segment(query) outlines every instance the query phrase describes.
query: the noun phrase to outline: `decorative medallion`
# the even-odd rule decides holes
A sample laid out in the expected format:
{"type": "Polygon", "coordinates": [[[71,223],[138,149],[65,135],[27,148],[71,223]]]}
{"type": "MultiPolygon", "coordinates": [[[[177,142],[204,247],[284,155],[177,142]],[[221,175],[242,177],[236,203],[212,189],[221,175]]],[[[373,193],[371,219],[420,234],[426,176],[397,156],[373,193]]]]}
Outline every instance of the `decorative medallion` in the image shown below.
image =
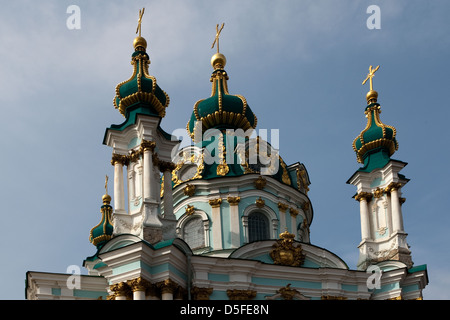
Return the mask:
{"type": "Polygon", "coordinates": [[[385,191],[384,190],[379,188],[378,186],[377,189],[373,191],[374,196],[375,198],[379,198],[382,197],[385,191]]]}
{"type": "Polygon", "coordinates": [[[195,193],[196,187],[195,185],[187,184],[183,190],[183,191],[185,195],[190,197],[194,195],[195,193]]]}
{"type": "Polygon", "coordinates": [[[185,208],[185,213],[188,215],[193,215],[191,214],[195,213],[195,207],[191,205],[187,205],[186,210],[185,208]]]}
{"type": "Polygon", "coordinates": [[[257,207],[259,208],[263,208],[265,206],[265,202],[260,196],[255,202],[257,207]]]}
{"type": "Polygon", "coordinates": [[[271,247],[273,248],[270,253],[270,255],[275,264],[281,265],[292,266],[300,266],[304,263],[305,255],[303,254],[301,245],[299,244],[294,245],[294,241],[295,235],[286,231],[280,234],[280,239],[271,247]]]}
{"type": "Polygon", "coordinates": [[[261,176],[259,176],[254,182],[255,187],[260,190],[262,190],[265,186],[267,182],[266,183],[266,179],[261,176]]]}
{"type": "Polygon", "coordinates": [[[221,176],[225,176],[229,171],[229,167],[228,166],[225,162],[223,163],[218,164],[217,169],[216,171],[217,175],[221,176]]]}
{"type": "Polygon", "coordinates": [[[173,187],[175,187],[181,183],[202,178],[202,174],[204,169],[204,164],[203,153],[200,152],[191,154],[188,152],[183,154],[177,162],[176,161],[176,165],[172,172],[173,187]]]}

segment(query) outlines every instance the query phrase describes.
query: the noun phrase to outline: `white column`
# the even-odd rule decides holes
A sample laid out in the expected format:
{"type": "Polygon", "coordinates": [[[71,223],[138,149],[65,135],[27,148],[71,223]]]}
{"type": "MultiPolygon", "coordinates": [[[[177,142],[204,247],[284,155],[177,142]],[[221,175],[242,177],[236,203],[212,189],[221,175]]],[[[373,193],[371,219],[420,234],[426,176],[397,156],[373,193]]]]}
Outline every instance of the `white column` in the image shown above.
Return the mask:
{"type": "Polygon", "coordinates": [[[130,288],[129,287],[126,282],[120,282],[122,283],[117,283],[115,284],[110,286],[111,292],[112,290],[115,294],[115,300],[127,300],[127,296],[129,293],[130,288]]]}
{"type": "Polygon", "coordinates": [[[143,151],[143,197],[144,201],[146,200],[150,200],[152,192],[151,193],[152,175],[153,165],[152,156],[152,152],[150,148],[144,146],[143,151]]]}
{"type": "Polygon", "coordinates": [[[240,247],[240,240],[239,219],[239,207],[240,197],[229,197],[227,198],[230,208],[230,224],[231,242],[231,246],[232,248],[236,248],[240,247]]]}
{"type": "Polygon", "coordinates": [[[222,243],[222,236],[221,215],[221,211],[220,206],[222,202],[222,198],[219,198],[215,199],[209,200],[209,203],[212,207],[212,221],[213,243],[213,250],[220,250],[223,248],[222,243]]]}
{"type": "Polygon", "coordinates": [[[244,215],[242,218],[243,233],[244,243],[248,243],[249,242],[248,235],[248,216],[244,215]]]}
{"type": "Polygon", "coordinates": [[[370,201],[372,194],[364,192],[361,192],[354,198],[360,202],[360,208],[361,230],[361,234],[362,240],[366,240],[371,238],[370,233],[370,226],[369,215],[368,200],[370,201]]]}
{"type": "Polygon", "coordinates": [[[128,180],[129,196],[129,200],[134,200],[136,196],[135,187],[135,176],[134,166],[128,166],[128,180]]]}
{"type": "MultiPolygon", "coordinates": [[[[285,231],[287,227],[286,218],[286,210],[288,209],[288,205],[280,202],[278,203],[279,213],[280,229],[281,233],[285,231]]],[[[276,238],[278,238],[277,236],[276,238]]]]}
{"type": "Polygon", "coordinates": [[[298,236],[296,230],[296,216],[295,216],[291,214],[291,233],[295,235],[295,239],[298,240],[298,236]]]}
{"type": "Polygon", "coordinates": [[[111,162],[114,166],[114,208],[115,212],[125,212],[124,184],[123,166],[126,162],[126,156],[122,155],[114,154],[111,162]]]}
{"type": "Polygon", "coordinates": [[[397,187],[393,187],[390,189],[391,193],[391,204],[392,216],[393,232],[401,231],[405,231],[403,229],[403,222],[401,208],[400,201],[397,189],[397,187]]]}
{"type": "Polygon", "coordinates": [[[133,300],[145,300],[146,298],[145,293],[145,289],[143,290],[139,290],[133,291],[133,300]]]}
{"type": "Polygon", "coordinates": [[[145,300],[146,298],[146,289],[149,287],[150,283],[142,277],[139,277],[132,280],[128,281],[128,284],[130,288],[133,293],[133,300],[145,300]]]}
{"type": "Polygon", "coordinates": [[[174,298],[174,293],[176,289],[177,291],[178,286],[176,283],[169,279],[168,279],[159,284],[159,285],[161,292],[161,300],[173,300],[174,298]]]}
{"type": "Polygon", "coordinates": [[[173,208],[172,177],[172,169],[171,171],[172,166],[168,165],[168,166],[163,169],[165,169],[163,173],[164,177],[164,195],[163,193],[164,201],[164,217],[167,218],[173,216],[173,208]]]}

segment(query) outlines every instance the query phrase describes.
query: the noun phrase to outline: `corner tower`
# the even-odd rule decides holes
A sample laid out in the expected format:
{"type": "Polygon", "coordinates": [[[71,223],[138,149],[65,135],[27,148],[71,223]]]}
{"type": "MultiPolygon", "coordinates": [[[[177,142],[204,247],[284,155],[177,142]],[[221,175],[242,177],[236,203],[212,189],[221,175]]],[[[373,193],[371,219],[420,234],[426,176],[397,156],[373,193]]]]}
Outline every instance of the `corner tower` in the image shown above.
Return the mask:
{"type": "Polygon", "coordinates": [[[133,234],[153,244],[162,240],[174,237],[175,218],[173,214],[171,178],[171,171],[174,167],[171,161],[171,151],[180,142],[161,128],[160,124],[165,115],[165,111],[169,104],[169,97],[166,92],[159,87],[155,77],[149,74],[150,59],[147,51],[147,42],[141,35],[141,24],[144,8],[139,13],[139,18],[137,31],[138,35],[134,40],[133,45],[134,51],[131,56],[132,74],[129,79],[118,84],[115,90],[114,105],[124,117],[125,121],[118,125],[112,125],[106,129],[103,143],[112,148],[112,158],[111,163],[114,167],[114,210],[113,214],[114,230],[113,236],[121,234],[133,234]],[[168,189],[164,193],[164,199],[161,199],[161,176],[165,176],[168,182],[162,188],[168,189]],[[164,200],[164,215],[161,211],[162,200],[164,200]],[[125,185],[127,191],[125,195],[125,185]]]}
{"type": "Polygon", "coordinates": [[[367,120],[366,128],[353,140],[353,148],[356,153],[357,159],[363,166],[356,171],[347,182],[356,186],[357,192],[354,197],[360,204],[361,234],[362,238],[359,247],[360,254],[357,269],[365,270],[371,264],[391,260],[396,260],[404,263],[409,269],[412,265],[411,254],[406,240],[407,234],[404,229],[401,206],[405,200],[402,196],[402,188],[409,180],[400,172],[408,163],[390,158],[398,148],[398,143],[396,137],[396,128],[382,123],[380,118],[381,108],[377,101],[378,93],[373,88],[372,80],[379,66],[374,69],[370,66],[369,73],[363,83],[370,80],[370,89],[366,96],[367,102],[365,113],[367,120]]]}

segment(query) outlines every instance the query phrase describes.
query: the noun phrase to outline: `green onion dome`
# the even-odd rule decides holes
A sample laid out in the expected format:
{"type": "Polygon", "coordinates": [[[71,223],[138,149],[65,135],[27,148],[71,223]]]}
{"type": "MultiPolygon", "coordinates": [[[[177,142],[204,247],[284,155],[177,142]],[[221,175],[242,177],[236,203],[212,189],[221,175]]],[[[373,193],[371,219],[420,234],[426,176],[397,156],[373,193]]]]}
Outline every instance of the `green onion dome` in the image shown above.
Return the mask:
{"type": "Polygon", "coordinates": [[[112,208],[110,205],[111,197],[106,193],[102,198],[103,204],[100,211],[102,214],[101,222],[91,229],[90,234],[89,241],[98,248],[100,248],[107,242],[112,238],[113,231],[112,216],[112,208]]]}
{"type": "Polygon", "coordinates": [[[389,157],[393,155],[396,150],[398,150],[398,143],[396,139],[396,129],[392,126],[386,125],[381,122],[380,117],[381,110],[380,106],[377,102],[378,93],[371,89],[366,96],[368,103],[367,107],[365,109],[365,114],[367,118],[367,123],[366,128],[353,140],[353,148],[356,153],[358,162],[367,165],[368,157],[371,154],[375,152],[381,151],[389,157]]]}
{"type": "Polygon", "coordinates": [[[256,128],[257,123],[257,119],[247,103],[246,99],[240,95],[231,95],[228,91],[227,81],[229,78],[227,73],[224,69],[226,63],[226,59],[224,55],[220,53],[215,53],[211,60],[211,64],[214,70],[211,77],[212,87],[211,97],[197,101],[194,106],[193,112],[186,128],[191,136],[194,140],[196,127],[196,122],[201,123],[202,129],[202,133],[208,129],[213,128],[221,130],[226,129],[242,129],[245,131],[252,128],[256,128]]]}
{"type": "Polygon", "coordinates": [[[116,87],[116,94],[113,102],[116,109],[125,117],[127,117],[127,108],[138,105],[145,106],[155,115],[161,117],[165,117],[165,110],[168,106],[169,102],[169,96],[157,85],[156,78],[148,74],[148,70],[150,62],[149,56],[146,52],[147,42],[143,37],[139,36],[135,38],[133,45],[135,50],[132,55],[131,62],[133,66],[133,74],[129,79],[120,83],[116,87]]]}

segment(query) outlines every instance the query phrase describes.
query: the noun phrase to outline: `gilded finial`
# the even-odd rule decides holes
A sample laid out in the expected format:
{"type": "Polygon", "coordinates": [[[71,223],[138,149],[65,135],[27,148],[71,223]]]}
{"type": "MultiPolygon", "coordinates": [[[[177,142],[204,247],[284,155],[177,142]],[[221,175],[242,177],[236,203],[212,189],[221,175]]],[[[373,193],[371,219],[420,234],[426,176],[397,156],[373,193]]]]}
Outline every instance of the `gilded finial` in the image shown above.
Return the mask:
{"type": "Polygon", "coordinates": [[[370,91],[367,93],[366,98],[368,103],[375,102],[377,101],[378,93],[374,90],[373,89],[373,78],[375,74],[375,73],[379,68],[380,66],[378,65],[374,70],[372,64],[369,68],[369,72],[365,79],[363,80],[362,85],[363,85],[369,80],[370,91]]]}
{"type": "Polygon", "coordinates": [[[212,44],[211,49],[214,48],[215,44],[217,44],[217,53],[219,53],[219,37],[222,30],[224,26],[224,24],[223,22],[221,26],[219,30],[219,24],[216,25],[216,33],[215,38],[212,44]]]}
{"type": "Polygon", "coordinates": [[[146,40],[142,37],[141,36],[141,27],[142,19],[145,9],[146,8],[143,8],[139,10],[138,26],[137,24],[136,34],[138,34],[138,35],[134,40],[133,45],[136,51],[140,51],[138,49],[139,47],[141,51],[145,51],[146,47],[147,49],[147,44],[146,40]],[[144,50],[141,49],[143,48],[144,50]]]}
{"type": "Polygon", "coordinates": [[[215,38],[212,44],[211,49],[217,44],[217,53],[212,56],[211,61],[211,65],[212,65],[214,69],[219,69],[224,68],[224,67],[226,63],[226,59],[224,55],[219,52],[219,40],[220,34],[224,26],[224,22],[219,29],[219,24],[216,25],[216,33],[215,38]]]}
{"type": "Polygon", "coordinates": [[[369,68],[369,72],[367,76],[362,83],[363,86],[367,81],[368,79],[370,82],[370,90],[373,90],[373,78],[374,76],[376,71],[378,70],[380,66],[377,66],[375,69],[371,69],[374,67],[370,66],[369,68]]]}
{"type": "Polygon", "coordinates": [[[139,37],[141,37],[141,27],[142,17],[144,13],[145,9],[146,8],[143,8],[139,10],[138,27],[137,25],[136,34],[140,33],[139,34],[139,37]]]}
{"type": "Polygon", "coordinates": [[[104,205],[109,205],[111,201],[111,197],[108,194],[108,182],[109,178],[107,174],[105,177],[105,194],[103,195],[102,200],[104,205]]]}
{"type": "Polygon", "coordinates": [[[105,175],[105,194],[108,194],[108,182],[109,178],[108,175],[105,175]]]}

